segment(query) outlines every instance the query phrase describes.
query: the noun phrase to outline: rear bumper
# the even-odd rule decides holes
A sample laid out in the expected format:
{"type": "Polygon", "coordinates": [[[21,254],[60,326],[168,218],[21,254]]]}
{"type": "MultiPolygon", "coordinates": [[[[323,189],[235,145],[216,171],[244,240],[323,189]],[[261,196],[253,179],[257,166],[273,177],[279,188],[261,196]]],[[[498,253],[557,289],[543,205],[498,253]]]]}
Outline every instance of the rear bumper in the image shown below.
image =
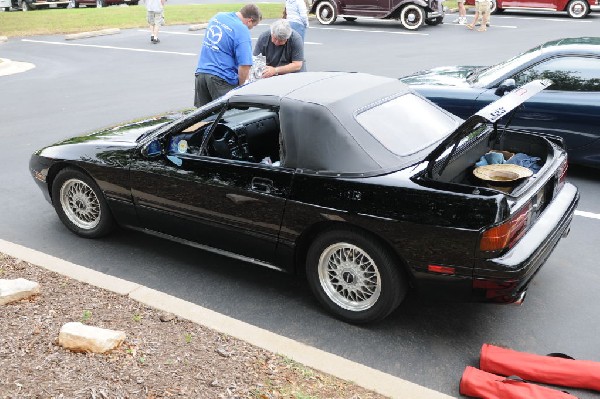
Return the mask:
{"type": "Polygon", "coordinates": [[[531,280],[548,258],[562,237],[567,234],[579,199],[578,188],[566,182],[565,185],[527,233],[509,252],[500,257],[482,261],[479,266],[474,269],[473,278],[473,292],[476,300],[490,302],[513,303],[521,301],[531,280]]]}

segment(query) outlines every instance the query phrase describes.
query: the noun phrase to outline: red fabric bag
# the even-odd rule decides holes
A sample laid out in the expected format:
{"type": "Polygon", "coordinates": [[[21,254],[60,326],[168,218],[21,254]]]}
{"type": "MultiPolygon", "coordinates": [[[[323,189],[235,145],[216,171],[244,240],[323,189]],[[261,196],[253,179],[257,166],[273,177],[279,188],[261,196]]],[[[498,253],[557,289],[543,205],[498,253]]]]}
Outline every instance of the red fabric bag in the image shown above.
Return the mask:
{"type": "Polygon", "coordinates": [[[555,385],[595,390],[600,391],[600,362],[587,361],[561,357],[535,355],[498,347],[488,344],[484,344],[481,349],[480,360],[480,369],[488,372],[506,376],[515,375],[526,380],[555,385]]]}
{"type": "Polygon", "coordinates": [[[460,382],[460,394],[473,397],[485,399],[577,399],[576,397],[564,392],[530,383],[520,380],[515,380],[489,373],[467,365],[460,382]]]}

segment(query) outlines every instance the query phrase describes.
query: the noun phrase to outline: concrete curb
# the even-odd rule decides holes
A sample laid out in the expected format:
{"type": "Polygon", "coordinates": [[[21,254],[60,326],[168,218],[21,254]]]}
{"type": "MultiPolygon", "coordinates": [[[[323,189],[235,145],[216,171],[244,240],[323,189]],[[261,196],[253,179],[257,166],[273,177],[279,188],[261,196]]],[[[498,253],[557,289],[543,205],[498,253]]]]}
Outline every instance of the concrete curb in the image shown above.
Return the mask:
{"type": "Polygon", "coordinates": [[[204,29],[207,27],[208,23],[201,23],[203,24],[199,24],[191,25],[189,26],[188,31],[196,31],[204,29]]]}
{"type": "Polygon", "coordinates": [[[221,314],[156,290],[112,276],[89,269],[46,254],[0,239],[0,252],[42,267],[74,279],[124,295],[152,307],[178,316],[247,342],[263,349],[286,356],[305,365],[348,381],[392,398],[429,399],[448,399],[452,397],[341,357],[312,347],[266,330],[221,314]]]}
{"type": "Polygon", "coordinates": [[[70,34],[65,35],[65,40],[72,40],[86,38],[99,36],[116,34],[120,33],[120,29],[118,28],[111,28],[107,29],[99,30],[97,31],[85,32],[70,34]]]}

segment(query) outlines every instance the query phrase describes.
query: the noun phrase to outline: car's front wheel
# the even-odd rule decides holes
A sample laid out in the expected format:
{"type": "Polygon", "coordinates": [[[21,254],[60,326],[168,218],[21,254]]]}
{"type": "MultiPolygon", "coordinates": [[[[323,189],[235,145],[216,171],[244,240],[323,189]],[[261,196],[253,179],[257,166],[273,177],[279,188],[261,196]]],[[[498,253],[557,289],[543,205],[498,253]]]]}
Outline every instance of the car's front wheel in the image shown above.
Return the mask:
{"type": "Polygon", "coordinates": [[[97,8],[101,8],[106,6],[105,0],[96,0],[96,6],[97,8]]]}
{"type": "Polygon", "coordinates": [[[567,6],[566,10],[568,14],[572,18],[578,18],[576,19],[582,18],[588,15],[590,11],[589,4],[584,0],[571,0],[567,6]]]}
{"type": "Polygon", "coordinates": [[[355,230],[332,230],[319,235],[313,242],[308,251],[306,268],[308,282],[312,291],[323,306],[337,317],[350,323],[365,323],[381,320],[399,306],[407,291],[407,284],[396,260],[389,250],[374,238],[355,230]]]}
{"type": "Polygon", "coordinates": [[[420,28],[423,24],[425,20],[425,12],[423,8],[415,4],[408,4],[401,9],[400,16],[400,22],[406,29],[411,30],[416,30],[420,28]]]}
{"type": "Polygon", "coordinates": [[[332,24],[336,21],[337,17],[337,11],[335,6],[332,2],[328,1],[321,1],[317,6],[315,12],[317,19],[321,24],[328,25],[332,24]]]}
{"type": "Polygon", "coordinates": [[[112,215],[101,191],[97,185],[89,176],[78,170],[69,168],[59,171],[52,185],[52,199],[54,207],[60,219],[66,227],[78,235],[87,238],[95,238],[103,236],[111,232],[115,225],[112,215]]]}
{"type": "Polygon", "coordinates": [[[504,11],[504,9],[498,8],[497,3],[495,0],[491,0],[490,3],[490,14],[498,14],[504,11]]]}

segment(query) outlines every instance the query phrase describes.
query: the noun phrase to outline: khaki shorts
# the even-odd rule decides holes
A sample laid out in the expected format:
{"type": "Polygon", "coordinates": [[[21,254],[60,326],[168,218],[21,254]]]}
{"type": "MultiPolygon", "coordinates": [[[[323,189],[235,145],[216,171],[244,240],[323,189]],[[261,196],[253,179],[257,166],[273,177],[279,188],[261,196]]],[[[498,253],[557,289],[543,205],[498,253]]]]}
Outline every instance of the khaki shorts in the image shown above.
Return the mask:
{"type": "Polygon", "coordinates": [[[491,6],[490,1],[486,0],[482,0],[484,1],[476,1],[475,4],[475,9],[482,15],[489,15],[490,13],[490,8],[491,6]]]}
{"type": "Polygon", "coordinates": [[[163,12],[161,11],[156,12],[154,11],[148,11],[147,14],[147,18],[148,24],[153,26],[157,25],[160,26],[162,25],[164,21],[163,12]]]}

